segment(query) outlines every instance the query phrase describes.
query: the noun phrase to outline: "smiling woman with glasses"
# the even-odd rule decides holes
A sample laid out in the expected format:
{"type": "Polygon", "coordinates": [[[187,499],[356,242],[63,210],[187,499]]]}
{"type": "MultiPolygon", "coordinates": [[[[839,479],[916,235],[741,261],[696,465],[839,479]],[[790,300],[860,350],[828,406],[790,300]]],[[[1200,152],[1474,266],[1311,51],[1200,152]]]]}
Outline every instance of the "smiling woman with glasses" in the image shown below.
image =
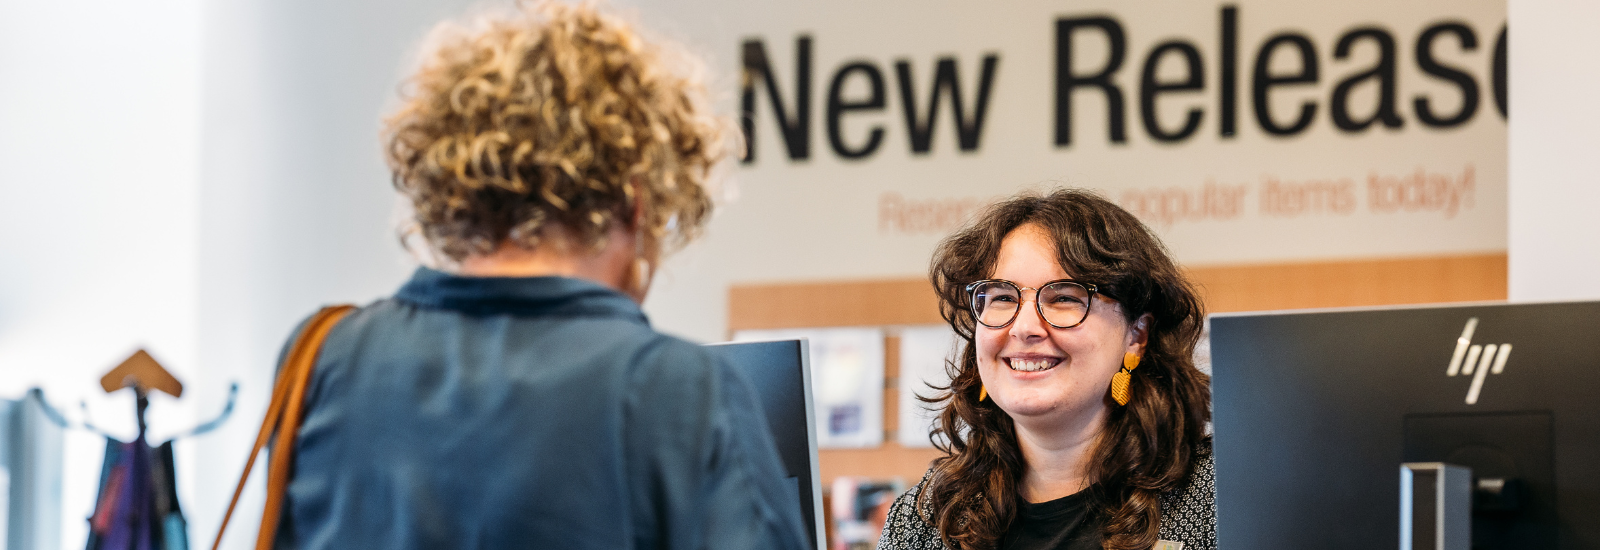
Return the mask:
{"type": "Polygon", "coordinates": [[[1131,214],[1091,192],[1064,190],[1048,194],[1020,196],[992,206],[970,225],[941,243],[932,260],[931,279],[940,298],[942,315],[964,341],[959,358],[949,365],[952,383],[928,401],[942,407],[935,439],[944,453],[920,483],[897,499],[878,547],[882,549],[1215,549],[1215,523],[1210,442],[1204,431],[1209,418],[1209,377],[1195,368],[1191,357],[1202,328],[1203,309],[1191,286],[1156,237],[1131,214]]]}

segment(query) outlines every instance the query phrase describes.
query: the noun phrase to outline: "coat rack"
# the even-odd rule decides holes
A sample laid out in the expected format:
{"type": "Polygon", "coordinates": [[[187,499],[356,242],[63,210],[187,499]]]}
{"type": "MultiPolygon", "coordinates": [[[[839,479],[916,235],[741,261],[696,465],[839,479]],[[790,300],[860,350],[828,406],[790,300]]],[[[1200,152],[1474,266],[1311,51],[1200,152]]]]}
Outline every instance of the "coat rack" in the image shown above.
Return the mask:
{"type": "MultiPolygon", "coordinates": [[[[107,394],[131,387],[136,391],[136,421],[140,433],[146,432],[146,413],[148,406],[148,396],[152,390],[160,391],[176,398],[183,396],[184,386],[178,379],[163,367],[146,350],[140,349],[102,376],[101,387],[107,394]]],[[[84,429],[106,437],[113,438],[89,419],[86,402],[80,401],[79,406],[83,420],[75,424],[69,420],[41,394],[39,400],[46,415],[52,422],[65,429],[84,429]]],[[[230,384],[229,394],[222,410],[216,417],[175,435],[172,439],[195,436],[210,432],[220,426],[230,417],[236,402],[238,391],[238,383],[230,384]]]]}
{"type": "Polygon", "coordinates": [[[231,415],[237,398],[238,383],[231,384],[226,404],[218,416],[154,446],[146,440],[148,399],[151,391],[159,391],[177,398],[183,395],[183,384],[141,348],[101,377],[101,388],[110,394],[130,387],[135,392],[138,435],[133,442],[122,442],[88,420],[87,402],[80,402],[84,418],[75,425],[44,398],[42,391],[33,390],[45,417],[63,429],[83,429],[106,437],[107,449],[101,472],[100,489],[94,512],[89,518],[90,532],[86,546],[87,550],[184,550],[188,549],[186,521],[178,503],[172,441],[177,439],[206,433],[218,427],[231,415]]]}
{"type": "MultiPolygon", "coordinates": [[[[184,550],[188,548],[186,520],[178,503],[173,446],[170,440],[157,446],[148,444],[146,415],[151,391],[160,391],[177,398],[183,395],[183,384],[141,348],[101,378],[101,388],[109,394],[129,387],[135,392],[138,435],[133,442],[124,442],[108,437],[99,493],[94,512],[88,519],[91,528],[86,546],[87,550],[184,550]]],[[[202,425],[189,433],[201,433],[215,427],[231,412],[238,388],[234,384],[224,411],[219,418],[202,425]]],[[[85,427],[95,429],[85,421],[85,427]]]]}
{"type": "Polygon", "coordinates": [[[146,430],[146,411],[148,407],[148,396],[151,390],[159,390],[177,398],[183,395],[183,385],[144,350],[140,349],[101,378],[101,386],[108,394],[126,388],[133,388],[136,393],[136,416],[139,433],[144,434],[146,430]]]}

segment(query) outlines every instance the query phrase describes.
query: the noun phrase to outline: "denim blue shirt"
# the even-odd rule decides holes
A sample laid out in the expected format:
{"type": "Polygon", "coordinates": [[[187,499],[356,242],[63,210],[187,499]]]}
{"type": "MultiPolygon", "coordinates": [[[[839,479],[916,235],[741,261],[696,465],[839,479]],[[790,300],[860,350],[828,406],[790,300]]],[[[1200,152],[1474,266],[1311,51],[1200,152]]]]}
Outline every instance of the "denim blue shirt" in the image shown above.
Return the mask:
{"type": "Polygon", "coordinates": [[[699,346],[652,331],[639,307],[623,294],[588,281],[557,277],[513,278],[461,277],[423,268],[393,297],[362,308],[340,322],[325,342],[308,394],[279,544],[305,549],[542,548],[560,549],[697,548],[800,549],[806,539],[791,481],[786,481],[753,388],[741,374],[699,346]]]}

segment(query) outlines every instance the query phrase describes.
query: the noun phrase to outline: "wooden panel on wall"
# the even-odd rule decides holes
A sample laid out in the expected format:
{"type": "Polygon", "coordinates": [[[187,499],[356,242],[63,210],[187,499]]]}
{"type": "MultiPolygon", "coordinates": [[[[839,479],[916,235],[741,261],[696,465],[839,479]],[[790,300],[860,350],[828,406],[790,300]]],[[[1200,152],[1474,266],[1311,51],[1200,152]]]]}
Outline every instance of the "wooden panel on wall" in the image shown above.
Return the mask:
{"type": "MultiPolygon", "coordinates": [[[[1225,266],[1200,266],[1186,270],[1197,285],[1209,311],[1218,312],[1504,300],[1507,295],[1507,257],[1504,253],[1465,256],[1225,266]]],[[[730,291],[729,330],[854,326],[941,324],[935,296],[925,278],[883,280],[735,285],[730,291]]]]}
{"type": "Polygon", "coordinates": [[[1187,272],[1198,287],[1209,312],[1256,311],[1286,309],[1366,306],[1498,300],[1507,298],[1507,254],[1500,253],[1468,256],[1190,268],[1187,272]]]}
{"type": "Polygon", "coordinates": [[[855,326],[873,326],[919,324],[942,324],[935,295],[926,278],[750,285],[735,285],[730,290],[728,326],[730,330],[855,326]]]}
{"type": "MultiPolygon", "coordinates": [[[[1504,253],[1468,256],[1233,266],[1194,267],[1187,270],[1211,313],[1216,312],[1502,300],[1507,296],[1507,257],[1504,253]]],[[[730,289],[729,330],[942,324],[933,290],[924,278],[886,280],[740,285],[730,289]]],[[[900,477],[910,484],[919,480],[938,450],[902,448],[894,439],[897,420],[898,337],[887,337],[884,404],[886,444],[876,449],[833,449],[820,451],[820,472],[824,486],[840,475],[882,478],[900,477]]]]}

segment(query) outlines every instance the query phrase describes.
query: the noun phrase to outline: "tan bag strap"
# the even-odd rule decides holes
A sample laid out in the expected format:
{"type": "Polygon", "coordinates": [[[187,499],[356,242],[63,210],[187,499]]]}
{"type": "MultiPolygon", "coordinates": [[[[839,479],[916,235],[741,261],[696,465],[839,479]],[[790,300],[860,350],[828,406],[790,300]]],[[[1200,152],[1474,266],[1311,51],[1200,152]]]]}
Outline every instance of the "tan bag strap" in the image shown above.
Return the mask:
{"type": "Polygon", "coordinates": [[[267,497],[256,545],[257,550],[270,550],[273,545],[281,514],[292,461],[294,445],[303,414],[304,394],[324,340],[338,322],[355,308],[349,305],[324,307],[308,321],[281,365],[268,410],[216,537],[212,550],[217,550],[251,472],[256,458],[270,440],[278,450],[271,454],[268,468],[267,497]]]}

